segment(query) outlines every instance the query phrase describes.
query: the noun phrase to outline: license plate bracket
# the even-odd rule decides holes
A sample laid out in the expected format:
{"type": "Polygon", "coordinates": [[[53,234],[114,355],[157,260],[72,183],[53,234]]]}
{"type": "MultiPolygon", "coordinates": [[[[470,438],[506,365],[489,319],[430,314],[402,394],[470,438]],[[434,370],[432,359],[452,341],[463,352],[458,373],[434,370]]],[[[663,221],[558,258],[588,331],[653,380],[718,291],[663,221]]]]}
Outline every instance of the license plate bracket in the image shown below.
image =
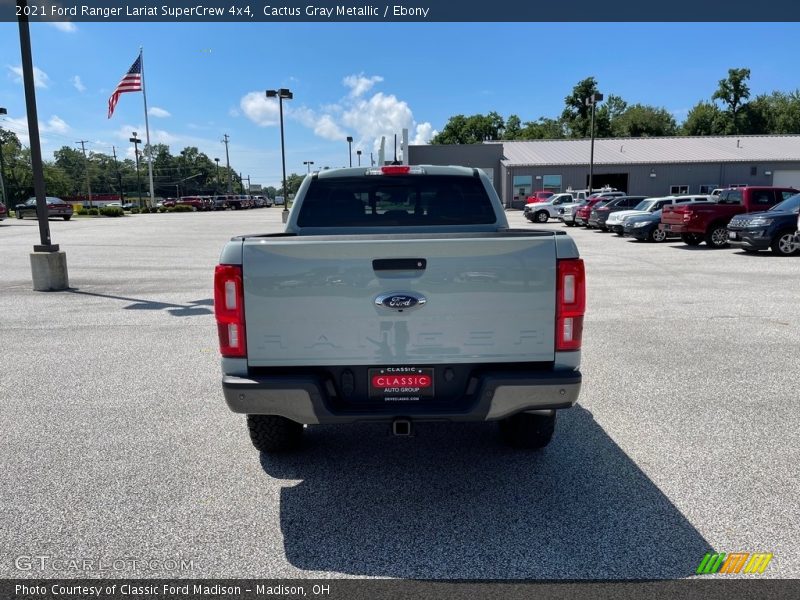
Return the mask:
{"type": "Polygon", "coordinates": [[[435,368],[429,367],[398,366],[396,367],[385,367],[368,369],[368,382],[369,398],[375,400],[382,400],[387,403],[402,402],[417,402],[434,397],[435,368]]]}

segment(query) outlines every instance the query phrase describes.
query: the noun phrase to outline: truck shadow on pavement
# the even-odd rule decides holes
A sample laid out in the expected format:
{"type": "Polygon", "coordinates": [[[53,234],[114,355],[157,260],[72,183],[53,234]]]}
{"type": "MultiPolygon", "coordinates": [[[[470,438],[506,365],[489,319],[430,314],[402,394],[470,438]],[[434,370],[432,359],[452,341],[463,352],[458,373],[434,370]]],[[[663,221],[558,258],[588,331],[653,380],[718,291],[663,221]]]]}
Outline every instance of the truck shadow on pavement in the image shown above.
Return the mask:
{"type": "Polygon", "coordinates": [[[213,299],[205,299],[182,304],[168,303],[99,293],[82,291],[78,288],[71,288],[66,291],[71,293],[90,296],[130,302],[134,303],[123,307],[124,310],[165,310],[173,316],[181,317],[213,314],[213,310],[204,307],[213,306],[213,299]]]}
{"type": "Polygon", "coordinates": [[[386,424],[358,424],[346,427],[317,426],[308,429],[308,448],[298,454],[278,457],[261,454],[261,466],[269,476],[303,481],[281,489],[280,520],[288,562],[300,569],[381,577],[493,579],[658,579],[690,576],[710,546],[706,540],[584,409],[578,406],[560,413],[554,441],[542,452],[514,451],[503,446],[494,424],[417,424],[415,438],[390,438],[386,424]]]}

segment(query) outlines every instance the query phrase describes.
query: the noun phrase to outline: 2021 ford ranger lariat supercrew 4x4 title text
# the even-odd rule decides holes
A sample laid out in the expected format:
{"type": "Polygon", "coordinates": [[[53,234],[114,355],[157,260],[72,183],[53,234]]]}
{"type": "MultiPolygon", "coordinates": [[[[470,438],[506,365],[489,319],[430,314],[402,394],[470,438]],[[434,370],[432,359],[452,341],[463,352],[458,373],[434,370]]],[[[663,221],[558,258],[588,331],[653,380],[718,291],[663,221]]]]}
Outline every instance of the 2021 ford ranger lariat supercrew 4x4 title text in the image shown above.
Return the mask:
{"type": "Polygon", "coordinates": [[[246,414],[252,441],[258,450],[270,452],[298,447],[305,424],[386,421],[397,435],[410,435],[415,421],[499,421],[502,434],[513,447],[541,448],[553,435],[556,410],[574,405],[582,383],[579,368],[585,297],[584,266],[573,240],[561,232],[509,229],[502,205],[488,178],[480,170],[460,167],[392,165],[383,167],[327,170],[307,176],[298,190],[284,233],[234,237],[224,248],[215,275],[215,308],[222,358],[224,396],[231,411],[246,414]]]}

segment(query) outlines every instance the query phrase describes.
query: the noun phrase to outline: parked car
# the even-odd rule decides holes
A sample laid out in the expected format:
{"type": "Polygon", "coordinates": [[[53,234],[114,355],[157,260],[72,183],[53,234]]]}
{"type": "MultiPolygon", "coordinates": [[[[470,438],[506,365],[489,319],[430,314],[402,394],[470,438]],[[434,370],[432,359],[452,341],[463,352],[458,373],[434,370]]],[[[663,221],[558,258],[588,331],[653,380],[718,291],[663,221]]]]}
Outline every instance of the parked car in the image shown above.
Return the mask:
{"type": "Polygon", "coordinates": [[[603,203],[610,201],[613,197],[590,196],[584,204],[575,211],[574,221],[576,225],[586,226],[590,228],[588,222],[592,210],[597,206],[603,203]]]}
{"type": "Polygon", "coordinates": [[[608,227],[606,226],[606,222],[611,214],[617,212],[635,208],[645,197],[643,196],[625,196],[617,198],[613,198],[605,203],[599,204],[591,210],[587,223],[589,227],[596,227],[603,231],[608,231],[608,227]]]}
{"type": "Polygon", "coordinates": [[[275,196],[274,203],[276,205],[283,206],[285,201],[283,196],[275,196]]]}
{"type": "Polygon", "coordinates": [[[681,238],[687,245],[696,246],[705,241],[709,247],[720,248],[727,246],[729,239],[727,225],[733,217],[740,214],[763,211],[799,192],[795,189],[782,187],[746,186],[724,190],[716,203],[689,205],[684,204],[664,207],[660,227],[667,231],[681,234],[681,238]]]}
{"type": "Polygon", "coordinates": [[[189,206],[195,211],[203,210],[204,206],[204,202],[202,198],[198,196],[185,196],[177,200],[176,204],[184,205],[189,206]]]}
{"type": "MultiPolygon", "coordinates": [[[[73,209],[72,205],[56,197],[45,197],[48,213],[48,217],[61,217],[66,221],[70,220],[73,214],[73,209]]],[[[16,205],[15,210],[16,218],[21,219],[27,216],[37,218],[37,213],[36,198],[29,198],[25,203],[16,205]]]]}
{"type": "Polygon", "coordinates": [[[213,210],[226,210],[228,207],[227,200],[227,196],[223,195],[214,196],[213,201],[214,203],[213,210]]]}
{"type": "Polygon", "coordinates": [[[665,206],[671,204],[693,203],[706,202],[715,202],[716,198],[710,195],[687,195],[683,196],[672,196],[657,198],[649,198],[644,200],[632,210],[615,212],[607,220],[606,224],[607,228],[621,236],[623,233],[623,228],[627,219],[634,215],[638,216],[660,210],[665,206]]]}
{"type": "Polygon", "coordinates": [[[528,204],[524,207],[523,212],[524,216],[531,222],[545,223],[551,218],[559,218],[561,213],[561,209],[564,205],[573,203],[573,198],[571,194],[567,193],[554,194],[548,201],[528,204]]]}
{"type": "Polygon", "coordinates": [[[538,191],[527,197],[526,204],[545,202],[555,195],[555,192],[551,191],[538,191]]]}
{"type": "Polygon", "coordinates": [[[7,211],[7,209],[4,203],[0,202],[0,221],[4,220],[8,216],[7,211]]]}
{"type": "Polygon", "coordinates": [[[176,206],[177,202],[177,199],[173,198],[167,198],[160,203],[160,206],[167,207],[172,207],[176,206]]]}
{"type": "Polygon", "coordinates": [[[800,219],[800,193],[788,198],[766,211],[742,214],[734,217],[728,224],[728,240],[731,245],[742,248],[745,252],[754,252],[770,249],[777,255],[786,256],[800,253],[800,244],[797,239],[798,223],[800,219]]]}
{"type": "Polygon", "coordinates": [[[664,242],[668,237],[677,236],[677,235],[659,228],[662,212],[661,208],[651,213],[638,214],[632,215],[625,219],[622,235],[632,237],[639,240],[653,242],[664,242]]]}

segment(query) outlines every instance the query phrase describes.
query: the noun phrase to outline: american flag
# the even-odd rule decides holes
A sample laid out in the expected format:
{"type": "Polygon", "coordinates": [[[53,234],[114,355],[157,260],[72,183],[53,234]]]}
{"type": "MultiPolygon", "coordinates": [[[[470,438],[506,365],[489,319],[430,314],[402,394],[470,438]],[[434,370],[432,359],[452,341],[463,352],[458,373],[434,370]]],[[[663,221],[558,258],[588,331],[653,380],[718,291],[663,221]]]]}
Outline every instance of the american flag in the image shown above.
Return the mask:
{"type": "Polygon", "coordinates": [[[124,76],[109,99],[108,104],[108,119],[112,117],[115,108],[119,99],[120,94],[128,92],[133,92],[142,91],[141,58],[141,53],[129,70],[124,76]]]}

